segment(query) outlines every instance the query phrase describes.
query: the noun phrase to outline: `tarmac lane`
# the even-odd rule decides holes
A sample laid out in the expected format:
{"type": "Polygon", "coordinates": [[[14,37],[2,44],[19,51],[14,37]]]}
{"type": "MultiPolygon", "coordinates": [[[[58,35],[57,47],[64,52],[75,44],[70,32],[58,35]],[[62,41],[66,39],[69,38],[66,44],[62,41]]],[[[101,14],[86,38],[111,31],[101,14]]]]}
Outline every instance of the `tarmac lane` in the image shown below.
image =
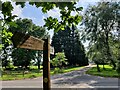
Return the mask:
{"type": "MultiPolygon", "coordinates": [[[[66,89],[71,90],[81,90],[82,87],[82,90],[91,90],[89,89],[94,90],[92,89],[97,90],[120,90],[119,86],[120,84],[120,82],[118,78],[110,78],[95,76],[89,75],[84,73],[88,70],[88,69],[92,67],[91,65],[87,66],[86,67],[79,70],[74,71],[62,74],[55,75],[51,76],[51,88],[57,90],[55,89],[64,90],[62,89],[68,90],[66,89]]],[[[15,90],[19,89],[21,90],[21,88],[32,90],[33,90],[34,87],[34,90],[35,90],[39,89],[39,90],[43,88],[43,81],[42,77],[38,77],[40,78],[28,79],[20,80],[6,81],[2,81],[2,87],[3,89],[1,90],[5,90],[9,89],[10,90],[12,87],[12,90],[15,89],[15,90]]]]}

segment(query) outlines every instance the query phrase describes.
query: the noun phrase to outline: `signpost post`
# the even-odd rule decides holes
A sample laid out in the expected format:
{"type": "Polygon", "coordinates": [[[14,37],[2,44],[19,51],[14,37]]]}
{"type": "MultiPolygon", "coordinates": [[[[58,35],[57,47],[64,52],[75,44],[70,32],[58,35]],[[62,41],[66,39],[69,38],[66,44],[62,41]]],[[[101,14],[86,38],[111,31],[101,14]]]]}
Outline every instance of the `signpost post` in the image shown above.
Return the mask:
{"type": "MultiPolygon", "coordinates": [[[[14,46],[18,48],[23,48],[35,50],[43,50],[43,90],[50,90],[51,83],[50,82],[50,42],[49,38],[42,40],[36,38],[32,36],[29,36],[29,35],[18,32],[16,32],[12,37],[12,41],[14,46]]],[[[53,54],[53,49],[52,52],[53,54]]]]}
{"type": "Polygon", "coordinates": [[[44,38],[43,52],[43,90],[50,90],[50,85],[51,87],[50,82],[50,47],[49,38],[45,39],[44,38]]]}

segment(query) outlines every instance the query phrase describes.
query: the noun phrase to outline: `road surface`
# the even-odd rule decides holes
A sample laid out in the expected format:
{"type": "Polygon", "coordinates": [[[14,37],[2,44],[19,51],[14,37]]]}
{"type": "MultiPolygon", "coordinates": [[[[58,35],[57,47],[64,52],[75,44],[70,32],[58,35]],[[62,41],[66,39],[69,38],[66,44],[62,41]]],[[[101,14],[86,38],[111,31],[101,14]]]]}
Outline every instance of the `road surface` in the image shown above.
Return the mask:
{"type": "MultiPolygon", "coordinates": [[[[119,81],[118,78],[106,78],[97,76],[93,76],[91,75],[85,74],[85,71],[89,69],[91,67],[90,65],[84,68],[79,70],[66,73],[62,74],[58,74],[58,75],[51,76],[51,87],[54,88],[73,88],[71,89],[76,88],[112,88],[110,89],[112,90],[116,90],[113,88],[118,88],[118,84],[119,84],[118,81],[119,81]]],[[[19,80],[9,81],[2,81],[2,88],[43,88],[42,83],[42,77],[38,78],[32,79],[19,80]]],[[[74,89],[76,90],[78,89],[74,89]]],[[[107,89],[109,90],[111,90],[109,89],[107,89]]],[[[116,89],[118,90],[120,89],[116,89]]]]}

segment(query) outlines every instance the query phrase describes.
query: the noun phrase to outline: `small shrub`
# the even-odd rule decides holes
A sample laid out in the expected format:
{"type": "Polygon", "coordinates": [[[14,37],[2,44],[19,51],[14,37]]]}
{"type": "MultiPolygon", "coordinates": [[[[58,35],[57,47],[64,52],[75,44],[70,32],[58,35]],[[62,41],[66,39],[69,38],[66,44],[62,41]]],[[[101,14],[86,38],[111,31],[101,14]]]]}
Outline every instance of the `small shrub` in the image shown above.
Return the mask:
{"type": "Polygon", "coordinates": [[[62,73],[63,71],[62,70],[63,66],[62,68],[63,64],[68,64],[66,57],[65,59],[65,54],[60,52],[58,54],[57,52],[55,58],[53,58],[53,61],[52,59],[51,64],[55,67],[54,72],[55,73],[62,73]]]}
{"type": "Polygon", "coordinates": [[[51,62],[51,63],[53,66],[61,68],[63,64],[67,64],[66,65],[68,64],[66,57],[65,59],[65,54],[60,52],[58,53],[56,53],[55,59],[54,57],[52,61],[51,62]]]}

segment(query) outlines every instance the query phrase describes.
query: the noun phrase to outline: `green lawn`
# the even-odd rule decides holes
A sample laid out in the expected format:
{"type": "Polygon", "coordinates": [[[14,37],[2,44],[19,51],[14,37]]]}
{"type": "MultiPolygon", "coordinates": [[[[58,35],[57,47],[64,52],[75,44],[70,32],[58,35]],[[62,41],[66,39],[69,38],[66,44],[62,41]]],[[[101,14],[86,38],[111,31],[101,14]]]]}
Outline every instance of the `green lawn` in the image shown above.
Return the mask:
{"type": "MultiPolygon", "coordinates": [[[[58,72],[57,74],[70,72],[72,71],[79,70],[85,67],[86,66],[77,67],[79,66],[75,67],[71,67],[63,68],[62,72],[58,72]]],[[[54,71],[52,69],[50,73],[52,75],[54,75],[54,71]]]]}
{"type": "Polygon", "coordinates": [[[3,72],[3,76],[1,78],[0,76],[0,80],[16,80],[28,78],[33,78],[37,77],[42,76],[42,71],[35,69],[34,70],[30,70],[26,73],[24,75],[22,70],[14,71],[10,71],[6,70],[3,72]]]}
{"type": "MultiPolygon", "coordinates": [[[[21,70],[15,71],[11,71],[5,70],[3,75],[4,76],[0,77],[0,80],[17,80],[29,78],[34,78],[42,76],[42,71],[37,70],[37,67],[36,66],[32,66],[31,68],[30,66],[31,70],[29,70],[29,72],[25,74],[24,75],[23,77],[23,71],[21,70]]],[[[78,70],[84,67],[66,67],[68,68],[64,68],[62,72],[57,73],[57,74],[62,73],[70,72],[71,71],[78,70]]],[[[54,71],[52,69],[50,73],[52,74],[50,75],[54,75],[54,71]]],[[[42,67],[41,66],[41,68],[42,68],[42,67]]]]}
{"type": "Polygon", "coordinates": [[[110,65],[105,65],[105,70],[104,70],[102,65],[99,65],[100,67],[101,72],[97,72],[97,68],[95,67],[92,68],[87,71],[86,73],[89,74],[97,76],[110,77],[118,77],[119,75],[116,71],[115,69],[114,71],[110,65]]]}

